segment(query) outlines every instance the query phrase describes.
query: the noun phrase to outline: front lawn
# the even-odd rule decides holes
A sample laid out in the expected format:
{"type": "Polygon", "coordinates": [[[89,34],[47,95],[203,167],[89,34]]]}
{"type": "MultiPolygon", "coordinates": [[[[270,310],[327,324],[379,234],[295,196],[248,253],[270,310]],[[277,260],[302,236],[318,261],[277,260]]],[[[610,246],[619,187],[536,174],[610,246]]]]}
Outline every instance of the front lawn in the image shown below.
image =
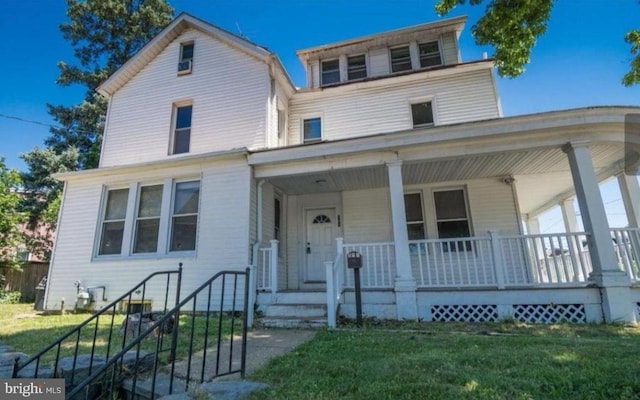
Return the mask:
{"type": "Polygon", "coordinates": [[[271,384],[271,388],[253,395],[252,399],[640,399],[640,327],[577,325],[529,326],[522,324],[499,324],[491,325],[426,323],[359,330],[320,332],[313,341],[301,346],[293,353],[275,360],[249,378],[271,384]]]}

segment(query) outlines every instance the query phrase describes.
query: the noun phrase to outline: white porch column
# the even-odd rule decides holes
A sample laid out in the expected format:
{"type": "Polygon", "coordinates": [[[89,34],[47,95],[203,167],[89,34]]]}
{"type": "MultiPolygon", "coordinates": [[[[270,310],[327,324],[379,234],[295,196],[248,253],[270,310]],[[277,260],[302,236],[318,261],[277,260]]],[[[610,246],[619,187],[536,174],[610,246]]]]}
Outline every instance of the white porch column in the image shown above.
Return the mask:
{"type": "Polygon", "coordinates": [[[573,199],[569,198],[562,201],[559,205],[561,209],[564,223],[565,229],[567,233],[574,232],[578,232],[577,225],[577,219],[573,199]]]}
{"type": "Polygon", "coordinates": [[[640,185],[638,182],[638,177],[634,175],[628,175],[624,173],[617,176],[619,186],[622,197],[629,226],[632,227],[640,227],[640,185]]]}
{"type": "Polygon", "coordinates": [[[405,210],[403,185],[401,168],[402,166],[402,160],[387,162],[391,206],[391,212],[394,244],[396,264],[396,275],[395,286],[397,313],[397,319],[418,319],[416,291],[417,287],[416,282],[412,275],[405,210]]]}
{"type": "Polygon", "coordinates": [[[602,297],[604,318],[606,322],[635,322],[635,316],[630,295],[630,280],[627,274],[619,269],[613,247],[606,215],[593,164],[589,147],[585,144],[568,143],[562,148],[568,158],[577,197],[585,230],[590,233],[588,243],[593,266],[592,278],[600,289],[602,297]]]}

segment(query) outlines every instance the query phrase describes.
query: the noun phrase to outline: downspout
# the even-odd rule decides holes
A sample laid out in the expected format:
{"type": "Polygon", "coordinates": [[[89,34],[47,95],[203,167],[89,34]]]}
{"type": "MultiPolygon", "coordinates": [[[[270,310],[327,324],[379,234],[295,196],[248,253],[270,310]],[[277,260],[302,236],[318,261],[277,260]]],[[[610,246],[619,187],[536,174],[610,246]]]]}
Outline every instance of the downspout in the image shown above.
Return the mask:
{"type": "Polygon", "coordinates": [[[262,209],[263,193],[262,188],[266,180],[260,180],[257,185],[256,212],[256,233],[257,237],[252,249],[252,265],[250,279],[251,279],[249,287],[250,287],[249,300],[249,312],[247,318],[247,323],[248,327],[252,327],[254,318],[254,310],[256,303],[256,278],[255,274],[258,262],[258,254],[263,238],[263,213],[262,209]]]}

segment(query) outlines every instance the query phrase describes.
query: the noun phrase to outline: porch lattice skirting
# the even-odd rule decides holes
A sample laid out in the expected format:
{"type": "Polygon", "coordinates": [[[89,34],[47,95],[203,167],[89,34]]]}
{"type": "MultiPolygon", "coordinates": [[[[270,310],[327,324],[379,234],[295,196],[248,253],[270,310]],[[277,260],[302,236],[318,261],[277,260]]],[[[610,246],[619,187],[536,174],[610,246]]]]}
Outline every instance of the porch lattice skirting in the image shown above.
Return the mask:
{"type": "MultiPolygon", "coordinates": [[[[571,323],[587,323],[585,308],[583,304],[519,304],[513,306],[513,317],[516,321],[528,323],[539,323],[546,324],[566,322],[571,323]]],[[[431,305],[432,321],[443,322],[496,322],[500,320],[497,305],[431,305]]]]}

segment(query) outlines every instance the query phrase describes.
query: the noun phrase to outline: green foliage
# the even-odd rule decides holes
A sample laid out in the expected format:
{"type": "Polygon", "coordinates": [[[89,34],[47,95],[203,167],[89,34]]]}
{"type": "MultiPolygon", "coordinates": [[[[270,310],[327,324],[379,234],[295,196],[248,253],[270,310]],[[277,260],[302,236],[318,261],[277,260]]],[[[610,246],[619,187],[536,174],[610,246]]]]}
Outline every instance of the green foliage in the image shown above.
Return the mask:
{"type": "MultiPolygon", "coordinates": [[[[31,228],[43,227],[50,231],[55,228],[62,185],[50,176],[55,173],[98,167],[107,101],[95,91],[99,84],[120,67],[172,20],[173,10],[166,0],[67,0],[69,21],[61,25],[60,29],[65,39],[73,46],[76,63],[59,62],[60,75],[56,83],[65,86],[79,85],[87,89],[83,101],[76,105],[47,105],[50,113],[59,127],[50,129],[50,135],[45,141],[46,149],[36,148],[21,156],[30,170],[22,176],[27,193],[21,207],[29,213],[31,228]]],[[[40,230],[29,237],[30,243],[41,256],[48,257],[51,247],[50,232],[43,234],[40,230]]]]}
{"type": "Polygon", "coordinates": [[[4,158],[0,157],[0,266],[9,267],[18,267],[19,265],[14,256],[15,248],[22,242],[19,227],[24,220],[24,215],[18,209],[20,198],[18,193],[18,189],[21,183],[20,175],[17,170],[7,168],[5,163],[4,158]]]}
{"type": "Polygon", "coordinates": [[[623,76],[622,83],[626,86],[631,86],[636,84],[640,84],[640,30],[633,30],[625,35],[625,41],[631,45],[631,49],[630,50],[631,54],[635,56],[632,60],[630,64],[630,71],[623,76]]]}
{"type": "MultiPolygon", "coordinates": [[[[488,4],[484,15],[472,28],[472,33],[479,45],[492,45],[496,51],[492,56],[500,76],[513,78],[522,74],[525,70],[524,66],[530,62],[531,49],[535,46],[537,39],[545,33],[548,19],[549,20],[554,0],[491,0],[488,4]]],[[[640,83],[640,30],[631,30],[625,37],[626,42],[631,45],[631,54],[635,55],[630,64],[630,70],[622,79],[622,83],[626,86],[631,86],[640,83]]],[[[455,6],[467,4],[476,5],[480,4],[485,0],[439,0],[434,7],[438,15],[447,15],[455,6]]]]}
{"type": "Polygon", "coordinates": [[[1,288],[0,289],[0,304],[18,304],[20,301],[21,296],[21,292],[19,291],[7,291],[1,288]]]}
{"type": "MultiPolygon", "coordinates": [[[[472,33],[479,45],[491,45],[496,49],[493,58],[499,74],[503,77],[516,77],[524,72],[524,66],[530,62],[531,50],[536,43],[537,38],[544,34],[554,0],[493,0],[488,4],[485,14],[472,28],[472,33]]],[[[464,4],[468,0],[441,0],[436,5],[436,12],[441,15],[446,14],[458,4],[464,4]]],[[[480,4],[483,0],[469,0],[470,4],[475,5],[480,4]]]]}

